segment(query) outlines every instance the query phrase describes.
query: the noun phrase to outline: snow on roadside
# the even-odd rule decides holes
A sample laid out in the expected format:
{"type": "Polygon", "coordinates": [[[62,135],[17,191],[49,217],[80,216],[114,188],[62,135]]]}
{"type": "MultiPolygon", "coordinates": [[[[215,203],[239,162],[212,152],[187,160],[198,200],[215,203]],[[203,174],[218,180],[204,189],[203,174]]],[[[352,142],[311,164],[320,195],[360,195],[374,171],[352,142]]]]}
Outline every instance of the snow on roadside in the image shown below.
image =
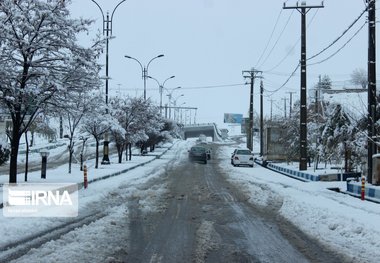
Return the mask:
{"type": "MultiPolygon", "coordinates": [[[[140,200],[139,206],[144,212],[157,210],[162,208],[156,206],[157,197],[167,191],[166,186],[162,184],[155,185],[152,189],[144,189],[140,187],[148,181],[161,176],[165,171],[164,167],[178,164],[185,156],[188,146],[188,142],[179,141],[177,145],[167,152],[163,157],[141,167],[136,168],[118,176],[103,180],[90,184],[88,188],[79,190],[79,215],[85,215],[86,211],[94,207],[101,209],[105,209],[112,205],[112,201],[122,201],[133,196],[140,200]]],[[[2,238],[0,241],[0,247],[4,247],[8,244],[40,232],[60,225],[71,220],[64,218],[10,218],[4,217],[1,212],[0,219],[0,225],[8,227],[0,227],[0,235],[2,238]]],[[[118,169],[120,170],[124,165],[131,165],[131,163],[126,163],[119,166],[117,164],[113,164],[108,167],[100,169],[102,174],[108,174],[118,169]]],[[[114,217],[120,215],[124,217],[126,212],[124,207],[120,205],[120,211],[110,211],[108,216],[114,217]]],[[[104,242],[97,239],[96,235],[90,236],[86,237],[92,242],[104,242]]],[[[137,163],[148,160],[153,157],[134,158],[137,163]]],[[[109,220],[104,219],[104,224],[108,224],[109,220]]],[[[103,219],[95,223],[102,224],[103,219]]],[[[84,252],[87,249],[83,243],[84,252]]],[[[117,220],[124,220],[122,217],[117,220]]],[[[28,262],[35,262],[32,259],[28,262]]],[[[57,251],[61,248],[56,247],[57,251]]]]}
{"type": "Polygon", "coordinates": [[[28,253],[15,261],[19,263],[26,262],[26,263],[33,262],[37,263],[41,262],[68,262],[72,263],[89,262],[112,262],[112,255],[127,255],[126,248],[129,229],[128,225],[129,221],[127,218],[128,214],[126,206],[124,205],[111,209],[108,215],[90,224],[77,229],[66,234],[59,239],[50,241],[37,249],[33,249],[28,253]],[[99,240],[101,236],[101,243],[99,240]]]}
{"type": "Polygon", "coordinates": [[[313,182],[305,183],[276,173],[259,166],[253,168],[237,167],[232,167],[229,160],[232,147],[223,147],[219,153],[221,158],[226,160],[221,165],[221,169],[225,171],[230,181],[236,185],[250,197],[249,202],[262,206],[273,206],[277,204],[281,215],[305,232],[321,241],[325,244],[348,255],[356,261],[361,262],[377,262],[380,257],[380,229],[378,225],[380,218],[380,204],[364,202],[356,198],[326,189],[334,186],[345,190],[345,182],[313,182]]]}

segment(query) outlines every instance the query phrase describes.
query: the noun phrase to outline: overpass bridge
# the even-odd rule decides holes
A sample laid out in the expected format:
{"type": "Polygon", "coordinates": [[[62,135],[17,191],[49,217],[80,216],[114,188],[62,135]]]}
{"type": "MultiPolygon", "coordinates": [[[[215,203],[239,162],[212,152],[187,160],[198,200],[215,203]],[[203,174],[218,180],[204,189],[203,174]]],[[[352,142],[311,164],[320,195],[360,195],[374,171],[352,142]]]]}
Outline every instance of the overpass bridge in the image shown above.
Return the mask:
{"type": "Polygon", "coordinates": [[[182,130],[182,135],[185,140],[188,138],[197,138],[202,134],[203,134],[208,137],[212,137],[213,142],[214,141],[218,141],[222,140],[222,136],[215,123],[206,123],[202,124],[199,124],[185,125],[182,130]]]}

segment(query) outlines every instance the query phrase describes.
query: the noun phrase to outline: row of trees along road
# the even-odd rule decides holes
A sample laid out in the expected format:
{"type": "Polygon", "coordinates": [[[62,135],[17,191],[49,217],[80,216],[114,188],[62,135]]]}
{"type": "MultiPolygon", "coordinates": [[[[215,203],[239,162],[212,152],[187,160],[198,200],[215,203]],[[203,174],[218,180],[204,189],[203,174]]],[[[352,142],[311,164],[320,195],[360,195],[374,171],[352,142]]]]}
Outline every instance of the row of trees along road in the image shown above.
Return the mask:
{"type": "MultiPolygon", "coordinates": [[[[175,128],[175,124],[160,117],[158,108],[150,101],[139,98],[111,98],[107,111],[101,90],[102,83],[99,77],[101,67],[98,63],[99,57],[103,51],[105,40],[98,36],[90,47],[85,47],[78,44],[77,35],[86,31],[93,21],[84,19],[71,19],[66,5],[70,1],[54,0],[42,0],[28,1],[2,0],[0,4],[0,22],[2,26],[0,33],[0,107],[12,117],[12,127],[6,131],[11,145],[9,179],[10,183],[17,183],[17,159],[21,136],[29,132],[33,135],[37,126],[55,137],[50,129],[46,129],[49,119],[60,119],[60,124],[65,123],[68,138],[69,168],[70,174],[75,144],[78,140],[78,132],[85,137],[93,136],[96,143],[96,161],[95,168],[98,168],[99,150],[99,145],[106,131],[111,134],[117,149],[120,163],[124,149],[129,161],[131,158],[131,145],[136,144],[153,148],[156,143],[168,137],[175,128]]],[[[59,134],[62,136],[62,126],[59,134]]]]}
{"type": "Polygon", "coordinates": [[[77,94],[84,94],[90,89],[99,87],[100,83],[98,78],[100,67],[97,59],[102,49],[102,41],[98,41],[93,47],[86,47],[79,45],[76,37],[80,32],[85,32],[92,21],[84,19],[71,19],[64,1],[55,0],[45,1],[2,0],[0,4],[0,22],[1,26],[0,35],[0,98],[1,104],[11,116],[13,126],[7,132],[11,145],[9,179],[9,183],[17,183],[17,161],[20,139],[40,112],[65,107],[64,103],[77,94]]]}
{"type": "MultiPolygon", "coordinates": [[[[360,167],[362,160],[361,158],[366,156],[366,139],[367,141],[366,128],[367,118],[364,114],[360,116],[339,104],[325,101],[319,101],[317,105],[315,102],[310,101],[308,104],[308,156],[315,164],[317,169],[319,163],[322,162],[326,164],[335,162],[341,164],[345,158],[347,171],[352,170],[353,167],[360,167]]],[[[281,126],[282,133],[280,137],[280,142],[284,147],[286,156],[289,161],[294,160],[298,160],[299,146],[299,110],[299,101],[293,105],[293,113],[290,119],[277,116],[273,121],[281,126]]]]}

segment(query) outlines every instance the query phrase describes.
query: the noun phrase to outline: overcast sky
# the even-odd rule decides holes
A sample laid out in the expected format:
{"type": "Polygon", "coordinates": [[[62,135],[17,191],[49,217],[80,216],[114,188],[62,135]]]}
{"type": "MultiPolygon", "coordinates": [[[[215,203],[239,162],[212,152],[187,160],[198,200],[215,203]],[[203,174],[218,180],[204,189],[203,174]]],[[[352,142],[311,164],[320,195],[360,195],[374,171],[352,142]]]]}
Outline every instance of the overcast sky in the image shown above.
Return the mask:
{"type": "MultiPolygon", "coordinates": [[[[289,98],[289,92],[296,92],[293,96],[293,102],[299,98],[299,70],[285,86],[275,93],[270,92],[279,89],[295,69],[300,58],[300,41],[301,15],[295,10],[283,10],[283,3],[289,6],[295,6],[298,1],[251,0],[127,0],[115,11],[113,19],[113,37],[109,46],[109,58],[110,94],[128,94],[132,96],[143,96],[143,85],[141,68],[136,61],[125,59],[124,54],[134,57],[144,64],[159,54],[166,55],[153,61],[148,68],[148,74],[162,82],[167,78],[175,74],[175,78],[167,81],[164,87],[170,90],[179,86],[183,87],[173,92],[173,99],[183,94],[177,101],[177,106],[197,107],[197,121],[222,123],[224,113],[240,113],[247,116],[249,107],[249,86],[239,85],[245,82],[241,71],[253,68],[263,71],[265,94],[265,115],[270,116],[270,99],[274,99],[273,114],[283,114],[284,108],[283,98],[289,98]]],[[[322,50],[343,33],[365,8],[364,0],[325,0],[323,9],[312,9],[307,15],[307,58],[322,50]]],[[[349,86],[350,75],[355,68],[367,69],[368,28],[367,24],[337,55],[325,62],[308,67],[308,93],[318,81],[318,75],[329,75],[336,87],[349,86]]],[[[83,40],[91,38],[102,28],[102,18],[100,10],[91,0],[72,0],[71,9],[75,17],[91,18],[96,20],[88,36],[84,36],[83,40]]],[[[367,17],[366,12],[346,35],[331,48],[310,62],[318,62],[328,57],[344,45],[363,25],[367,17]]],[[[147,81],[147,95],[159,104],[159,91],[157,83],[151,79],[147,81]]],[[[96,0],[106,14],[107,10],[111,13],[120,0],[96,0]]],[[[255,84],[255,111],[259,112],[259,79],[255,84]]],[[[321,1],[309,0],[307,5],[320,5],[321,1]]],[[[168,99],[165,92],[163,98],[165,105],[168,99]]],[[[99,61],[105,65],[105,56],[99,61]]]]}

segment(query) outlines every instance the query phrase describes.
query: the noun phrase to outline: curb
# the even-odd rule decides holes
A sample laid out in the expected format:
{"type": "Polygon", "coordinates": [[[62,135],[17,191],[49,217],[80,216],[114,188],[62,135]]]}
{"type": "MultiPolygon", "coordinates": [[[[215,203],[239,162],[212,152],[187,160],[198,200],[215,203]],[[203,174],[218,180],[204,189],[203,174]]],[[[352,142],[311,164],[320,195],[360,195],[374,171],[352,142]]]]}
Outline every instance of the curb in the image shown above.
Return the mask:
{"type": "Polygon", "coordinates": [[[319,175],[315,175],[297,171],[279,166],[275,165],[271,163],[268,163],[267,167],[271,169],[272,170],[277,171],[285,175],[298,179],[305,181],[318,181],[320,180],[319,175]]]}
{"type": "MultiPolygon", "coordinates": [[[[258,160],[254,161],[260,165],[269,169],[287,176],[304,182],[317,181],[321,181],[319,175],[312,175],[282,167],[269,163],[265,167],[262,162],[258,160]]],[[[375,187],[371,185],[365,184],[365,200],[366,200],[380,204],[380,187],[375,187]]],[[[354,197],[361,197],[361,182],[347,181],[347,191],[342,190],[339,192],[350,195],[354,197]]]]}
{"type": "MultiPolygon", "coordinates": [[[[365,199],[368,200],[378,203],[380,203],[380,189],[379,187],[375,187],[366,184],[365,187],[365,199]]],[[[347,184],[347,191],[345,191],[345,193],[358,197],[362,196],[361,195],[361,183],[359,182],[348,181],[347,184]]]]}

